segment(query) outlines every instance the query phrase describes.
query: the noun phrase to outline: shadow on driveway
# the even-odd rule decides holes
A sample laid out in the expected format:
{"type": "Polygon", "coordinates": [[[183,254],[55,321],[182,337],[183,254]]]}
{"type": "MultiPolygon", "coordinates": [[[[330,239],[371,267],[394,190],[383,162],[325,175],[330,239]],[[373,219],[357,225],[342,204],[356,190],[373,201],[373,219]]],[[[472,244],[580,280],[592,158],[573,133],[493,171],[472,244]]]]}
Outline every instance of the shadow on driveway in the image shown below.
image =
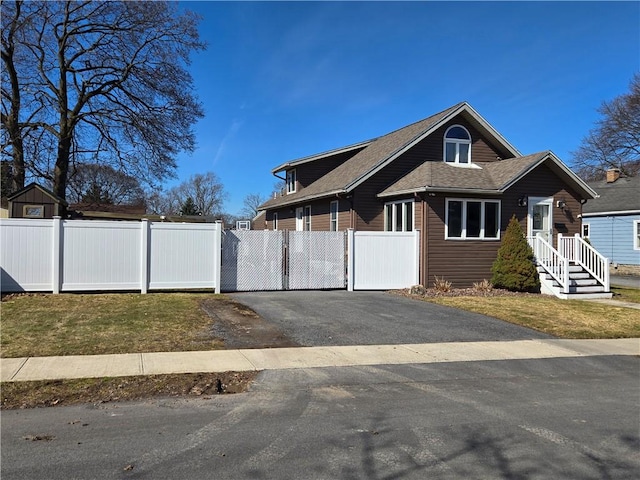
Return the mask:
{"type": "Polygon", "coordinates": [[[304,346],[366,345],[482,341],[500,341],[551,338],[551,336],[480,314],[414,300],[382,292],[349,292],[342,290],[327,291],[290,291],[233,293],[231,297],[255,310],[262,318],[277,325],[286,336],[304,346]]]}

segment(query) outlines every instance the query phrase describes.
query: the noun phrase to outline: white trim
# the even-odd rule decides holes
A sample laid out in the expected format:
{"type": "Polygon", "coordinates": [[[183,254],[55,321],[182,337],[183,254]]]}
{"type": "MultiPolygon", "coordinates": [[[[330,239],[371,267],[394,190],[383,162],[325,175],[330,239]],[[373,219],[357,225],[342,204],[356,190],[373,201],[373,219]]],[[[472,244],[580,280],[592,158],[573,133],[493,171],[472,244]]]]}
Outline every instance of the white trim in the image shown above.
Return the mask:
{"type": "Polygon", "coordinates": [[[294,168],[295,169],[287,170],[286,175],[286,191],[287,195],[295,193],[297,189],[297,178],[296,169],[294,168]]]}
{"type": "Polygon", "coordinates": [[[501,236],[501,200],[495,199],[460,198],[445,198],[445,240],[472,240],[493,241],[500,240],[501,236]],[[480,216],[480,236],[476,237],[468,237],[466,233],[467,231],[467,205],[469,202],[481,204],[480,216]],[[457,201],[462,202],[461,236],[449,236],[449,211],[448,204],[452,201],[457,201]],[[485,214],[486,210],[485,203],[494,203],[498,205],[497,224],[497,237],[485,237],[485,214]]]}
{"type": "Polygon", "coordinates": [[[303,230],[306,231],[310,231],[312,230],[311,225],[311,205],[307,205],[303,207],[303,230]]]}
{"type": "Polygon", "coordinates": [[[495,138],[504,147],[508,150],[516,157],[522,156],[520,152],[514,147],[471,107],[468,103],[464,102],[457,108],[453,110],[438,121],[422,134],[416,137],[406,145],[392,154],[374,168],[370,170],[346,186],[344,191],[348,192],[355,188],[385,167],[390,163],[449,121],[457,115],[465,111],[473,118],[495,138]]]}
{"type": "Polygon", "coordinates": [[[610,216],[623,215],[627,215],[640,214],[640,210],[626,210],[622,211],[616,211],[600,212],[588,213],[584,213],[580,216],[585,217],[610,216]]]}
{"type": "Polygon", "coordinates": [[[383,211],[384,221],[384,231],[391,232],[396,232],[400,231],[405,232],[415,231],[415,201],[412,199],[404,199],[402,200],[398,200],[385,203],[383,211]],[[392,217],[391,224],[391,228],[389,228],[387,217],[387,208],[393,205],[397,205],[402,203],[402,230],[396,230],[397,221],[397,217],[396,215],[397,211],[396,207],[391,209],[392,217]],[[412,203],[412,210],[411,229],[407,231],[406,218],[406,204],[412,203]]]}
{"type": "Polygon", "coordinates": [[[339,200],[335,200],[330,202],[329,221],[329,230],[332,231],[338,231],[339,223],[339,200]],[[332,216],[334,213],[333,209],[335,204],[335,219],[332,219],[332,216]],[[332,228],[335,221],[335,229],[332,228]]]}
{"type": "Polygon", "coordinates": [[[278,173],[291,167],[321,159],[326,157],[348,152],[359,148],[363,148],[367,146],[375,140],[375,138],[370,140],[365,141],[328,151],[323,152],[298,159],[286,162],[272,169],[272,174],[278,173]]]}
{"type": "Polygon", "coordinates": [[[634,250],[640,250],[640,220],[634,220],[633,223],[633,236],[634,250]]]}
{"type": "Polygon", "coordinates": [[[472,163],[472,137],[467,128],[459,124],[455,124],[447,128],[443,137],[443,161],[447,164],[457,166],[469,167],[472,163]],[[454,128],[462,128],[469,138],[467,139],[448,138],[447,134],[454,128]],[[455,153],[454,162],[447,161],[447,144],[451,144],[455,145],[455,153]],[[460,162],[460,145],[468,145],[467,162],[460,162]]]}
{"type": "Polygon", "coordinates": [[[581,226],[581,237],[584,238],[590,238],[590,223],[585,223],[583,222],[581,226]],[[585,228],[586,226],[587,233],[585,236],[585,228]]]}
{"type": "Polygon", "coordinates": [[[296,210],[296,231],[303,231],[304,229],[304,222],[303,218],[304,214],[303,207],[297,207],[296,210]]]}
{"type": "Polygon", "coordinates": [[[553,245],[553,215],[554,201],[553,197],[528,197],[527,202],[528,202],[527,225],[527,237],[536,237],[533,233],[533,209],[535,205],[548,205],[549,209],[549,228],[548,232],[551,238],[544,238],[549,244],[553,245]]]}

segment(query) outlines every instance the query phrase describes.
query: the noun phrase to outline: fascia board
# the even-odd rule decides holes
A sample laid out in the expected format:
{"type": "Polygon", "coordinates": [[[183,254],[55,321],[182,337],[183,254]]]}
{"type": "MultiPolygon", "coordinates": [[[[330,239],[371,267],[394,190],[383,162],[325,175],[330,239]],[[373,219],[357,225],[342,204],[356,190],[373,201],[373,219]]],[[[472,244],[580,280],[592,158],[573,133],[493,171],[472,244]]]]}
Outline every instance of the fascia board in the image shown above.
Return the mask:
{"type": "Polygon", "coordinates": [[[598,194],[581,179],[562,162],[557,158],[553,152],[549,151],[540,160],[533,164],[519,175],[500,188],[500,191],[505,191],[532,171],[547,160],[550,160],[568,176],[572,180],[588,195],[593,199],[598,197],[598,194]]]}
{"type": "Polygon", "coordinates": [[[466,111],[484,128],[509,150],[515,156],[521,156],[520,152],[514,147],[471,107],[468,103],[464,102],[459,107],[452,111],[437,122],[422,134],[416,137],[403,147],[392,153],[389,157],[361,176],[346,186],[345,189],[347,192],[352,190],[361,184],[411,148],[431,134],[454,117],[459,114],[466,111]]]}
{"type": "Polygon", "coordinates": [[[478,189],[450,188],[425,186],[417,188],[384,193],[377,194],[377,198],[384,198],[402,195],[418,193],[459,193],[472,194],[495,195],[502,195],[503,192],[496,190],[478,189]]]}
{"type": "Polygon", "coordinates": [[[467,111],[474,117],[477,122],[495,138],[508,150],[516,157],[522,156],[521,152],[517,149],[511,144],[498,131],[494,129],[492,125],[481,116],[472,106],[465,102],[464,106],[465,106],[467,111]]]}
{"type": "Polygon", "coordinates": [[[320,194],[312,195],[304,197],[298,197],[273,206],[263,207],[260,209],[265,210],[272,210],[296,204],[302,203],[334,196],[339,195],[345,193],[344,190],[336,190],[328,192],[324,192],[320,194]]]}
{"type": "Polygon", "coordinates": [[[635,215],[640,214],[640,210],[623,210],[619,211],[596,212],[587,213],[583,213],[580,215],[584,218],[585,217],[613,216],[624,215],[635,215]]]}
{"type": "Polygon", "coordinates": [[[326,157],[343,153],[360,148],[365,147],[371,143],[375,139],[371,139],[344,147],[339,148],[290,161],[284,163],[271,170],[271,173],[274,174],[292,167],[302,164],[322,159],[326,157]]]}

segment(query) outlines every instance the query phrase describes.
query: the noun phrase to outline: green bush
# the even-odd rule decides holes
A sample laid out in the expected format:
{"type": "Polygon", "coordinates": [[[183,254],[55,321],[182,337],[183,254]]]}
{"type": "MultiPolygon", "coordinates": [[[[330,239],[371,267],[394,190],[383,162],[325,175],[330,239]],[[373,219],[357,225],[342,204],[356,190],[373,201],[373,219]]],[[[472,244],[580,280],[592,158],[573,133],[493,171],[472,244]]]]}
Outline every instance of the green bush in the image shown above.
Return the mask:
{"type": "Polygon", "coordinates": [[[502,242],[492,267],[493,274],[491,282],[495,287],[512,291],[527,292],[538,292],[540,287],[539,277],[534,262],[533,251],[527,241],[519,223],[514,215],[511,219],[503,237],[502,242]]]}

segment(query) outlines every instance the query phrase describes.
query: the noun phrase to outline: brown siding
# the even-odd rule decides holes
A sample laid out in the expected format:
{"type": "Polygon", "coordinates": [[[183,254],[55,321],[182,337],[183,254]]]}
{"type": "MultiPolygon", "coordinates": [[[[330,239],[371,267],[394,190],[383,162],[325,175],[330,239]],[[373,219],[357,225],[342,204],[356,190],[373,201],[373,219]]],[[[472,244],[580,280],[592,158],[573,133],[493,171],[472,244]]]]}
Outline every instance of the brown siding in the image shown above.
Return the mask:
{"type": "Polygon", "coordinates": [[[57,214],[56,209],[56,204],[52,198],[37,188],[31,188],[13,199],[11,203],[11,210],[10,215],[14,218],[23,218],[23,207],[26,205],[44,205],[44,218],[51,218],[57,214]]]}
{"type": "MultiPolygon", "coordinates": [[[[330,203],[335,200],[338,200],[338,230],[341,231],[351,228],[350,217],[350,200],[343,198],[330,198],[297,205],[299,206],[311,205],[311,231],[330,231],[330,203]]],[[[267,217],[267,229],[273,230],[273,213],[278,211],[278,230],[296,230],[296,222],[295,213],[296,207],[285,207],[280,209],[268,212],[267,217]]]]}
{"type": "Polygon", "coordinates": [[[381,199],[377,197],[378,193],[426,161],[443,161],[443,152],[444,132],[452,125],[457,124],[465,126],[472,136],[472,161],[477,162],[495,161],[500,153],[489,145],[476,129],[460,117],[456,117],[423,140],[354,190],[354,207],[357,212],[355,230],[366,230],[379,231],[384,229],[384,203],[390,199],[381,199]]]}
{"type": "MultiPolygon", "coordinates": [[[[445,197],[466,198],[457,194],[448,195],[438,194],[434,197],[424,197],[427,204],[426,219],[427,223],[425,239],[429,244],[424,246],[421,273],[421,282],[427,286],[433,285],[434,276],[442,277],[453,283],[454,287],[470,287],[475,282],[491,278],[491,268],[501,241],[485,240],[445,240],[444,235],[445,209],[445,197]]],[[[543,165],[533,171],[507,191],[504,195],[497,197],[481,197],[499,199],[501,203],[501,237],[504,232],[512,215],[516,215],[525,233],[527,228],[528,207],[518,207],[518,199],[523,196],[534,197],[554,197],[553,211],[554,241],[558,233],[565,235],[573,235],[580,232],[580,220],[578,216],[581,207],[578,196],[547,167],[543,165]],[[564,210],[557,207],[555,202],[563,198],[567,204],[564,210]]]]}
{"type": "Polygon", "coordinates": [[[363,149],[359,149],[345,152],[328,157],[306,163],[301,164],[295,167],[297,184],[295,188],[300,189],[306,187],[331,171],[344,162],[358,153],[363,149]]]}

